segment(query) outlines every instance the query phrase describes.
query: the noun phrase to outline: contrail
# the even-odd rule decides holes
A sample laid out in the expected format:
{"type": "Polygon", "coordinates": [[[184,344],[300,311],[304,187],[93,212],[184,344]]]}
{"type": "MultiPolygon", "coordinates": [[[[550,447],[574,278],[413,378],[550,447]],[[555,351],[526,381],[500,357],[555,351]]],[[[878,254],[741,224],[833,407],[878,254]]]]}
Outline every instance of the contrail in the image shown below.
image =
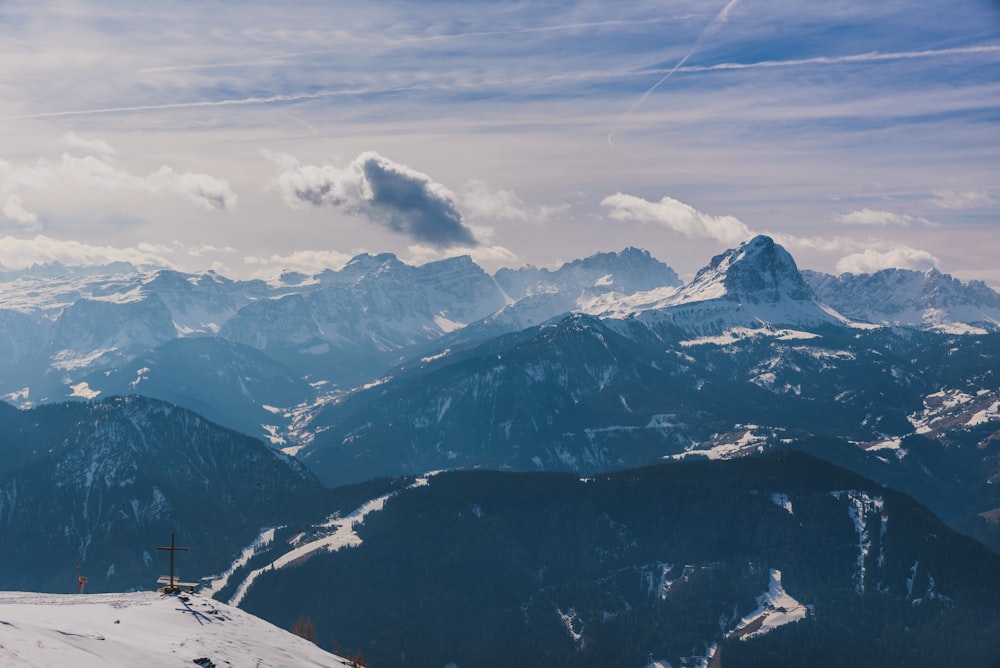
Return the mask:
{"type": "Polygon", "coordinates": [[[389,89],[373,89],[369,88],[344,90],[307,92],[259,97],[254,97],[208,101],[199,101],[86,109],[42,112],[15,117],[7,120],[19,120],[49,118],[71,116],[80,116],[149,111],[217,107],[272,104],[344,96],[357,96],[377,92],[396,92],[406,90],[411,87],[401,87],[389,89]]]}
{"type": "Polygon", "coordinates": [[[958,47],[943,49],[935,49],[916,51],[890,52],[877,52],[877,51],[839,56],[818,56],[801,59],[759,61],[748,63],[722,63],[704,66],[675,67],[671,72],[678,70],[685,73],[694,73],[727,70],[742,70],[747,69],[791,67],[815,64],[837,64],[859,62],[874,62],[938,57],[954,55],[966,55],[1000,53],[1000,45],[984,45],[982,46],[958,47]]]}
{"type": "Polygon", "coordinates": [[[613,137],[619,125],[631,115],[651,94],[671,77],[677,70],[681,68],[707,38],[715,34],[727,20],[730,12],[741,0],[730,0],[700,34],[691,48],[674,66],[671,70],[644,93],[628,108],[619,121],[610,131],[607,138],[609,145],[614,146],[613,137]]]}

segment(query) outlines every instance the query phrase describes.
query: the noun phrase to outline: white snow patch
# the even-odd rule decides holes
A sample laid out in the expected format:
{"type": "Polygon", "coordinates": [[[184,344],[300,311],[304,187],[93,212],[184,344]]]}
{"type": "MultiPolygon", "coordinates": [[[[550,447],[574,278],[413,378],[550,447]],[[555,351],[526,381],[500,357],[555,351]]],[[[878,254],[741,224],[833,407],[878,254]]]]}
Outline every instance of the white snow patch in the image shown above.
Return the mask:
{"type": "Polygon", "coordinates": [[[987,422],[1000,419],[1000,401],[997,401],[987,408],[977,412],[971,417],[967,423],[968,426],[975,426],[987,423],[987,422]]]}
{"type": "Polygon", "coordinates": [[[645,666],[644,668],[672,668],[671,664],[667,660],[663,659],[654,660],[645,666]]]}
{"type": "Polygon", "coordinates": [[[770,569],[770,582],[768,591],[757,598],[758,608],[741,619],[737,626],[727,636],[747,640],[767,633],[781,626],[804,619],[808,616],[809,612],[808,608],[792,597],[784,590],[781,579],[781,571],[777,569],[770,569]],[[752,624],[756,626],[760,623],[758,627],[751,631],[744,631],[752,624]]]}
{"type": "Polygon", "coordinates": [[[436,326],[444,333],[449,333],[463,328],[465,324],[448,319],[443,314],[438,314],[433,319],[436,326]]]}
{"type": "Polygon", "coordinates": [[[663,459],[678,460],[682,460],[688,457],[705,457],[711,460],[718,460],[728,458],[738,453],[743,448],[739,444],[727,443],[704,449],[690,449],[678,454],[664,456],[663,459]]]}
{"type": "Polygon", "coordinates": [[[267,433],[267,437],[271,444],[277,446],[286,443],[285,438],[279,435],[279,427],[275,425],[270,425],[262,424],[261,427],[267,433]]]}
{"type": "Polygon", "coordinates": [[[760,451],[767,440],[767,436],[755,434],[754,430],[760,428],[755,425],[743,425],[743,430],[722,436],[714,446],[706,448],[699,448],[693,447],[682,453],[664,456],[663,459],[676,460],[682,460],[689,457],[704,457],[711,460],[726,459],[746,454],[751,451],[760,451]]]}
{"type": "Polygon", "coordinates": [[[148,376],[146,376],[151,370],[147,367],[138,368],[137,373],[135,380],[130,382],[130,387],[135,388],[144,380],[148,380],[148,376]]]}
{"type": "Polygon", "coordinates": [[[964,391],[957,389],[945,389],[926,396],[923,401],[924,409],[908,416],[908,420],[914,426],[916,433],[926,434],[939,429],[945,429],[963,425],[969,427],[978,426],[993,421],[1000,420],[1000,394],[997,390],[981,389],[977,391],[975,397],[964,391]]]}
{"type": "Polygon", "coordinates": [[[392,376],[388,376],[376,380],[370,383],[365,384],[360,388],[364,390],[373,388],[386,383],[392,379],[392,376]]]}
{"type": "Polygon", "coordinates": [[[437,354],[421,358],[421,362],[427,363],[441,359],[445,357],[450,354],[451,350],[449,348],[437,354]]]}
{"type": "Polygon", "coordinates": [[[583,629],[583,625],[580,621],[575,608],[571,608],[565,613],[560,609],[557,608],[557,613],[570,636],[578,648],[582,647],[584,642],[584,638],[582,633],[583,629]],[[576,630],[575,626],[580,626],[580,631],[576,630]]]}
{"type": "Polygon", "coordinates": [[[75,397],[86,399],[93,399],[100,395],[102,391],[90,389],[88,382],[81,382],[75,385],[71,385],[72,393],[68,396],[75,397]]]}
{"type": "Polygon", "coordinates": [[[873,444],[865,448],[869,452],[874,452],[886,450],[891,450],[897,459],[903,459],[908,453],[907,449],[901,447],[902,441],[900,438],[895,438],[873,444]]]}
{"type": "Polygon", "coordinates": [[[15,404],[20,402],[27,401],[30,395],[30,387],[25,387],[21,389],[7,394],[0,395],[0,399],[3,399],[15,404]]]}
{"type": "Polygon", "coordinates": [[[52,368],[63,371],[72,371],[86,368],[105,355],[116,351],[118,349],[112,348],[96,349],[88,353],[82,353],[66,349],[58,352],[52,358],[52,368]]]}
{"type": "Polygon", "coordinates": [[[818,334],[796,330],[784,329],[771,329],[740,327],[734,327],[718,335],[712,336],[706,336],[679,342],[681,346],[687,347],[703,345],[715,345],[722,346],[729,345],[741,340],[758,337],[769,337],[784,341],[791,340],[803,340],[821,338],[818,334]]]}
{"type": "MultiPolygon", "coordinates": [[[[837,499],[846,497],[849,503],[848,508],[849,515],[854,524],[858,539],[858,554],[855,571],[853,578],[857,593],[863,594],[865,590],[865,583],[867,572],[867,561],[872,545],[872,540],[868,524],[868,516],[877,513],[880,521],[880,539],[884,537],[888,519],[884,507],[884,500],[877,496],[871,496],[865,492],[852,491],[837,491],[830,493],[837,499]]],[[[878,565],[883,566],[884,556],[881,546],[884,541],[880,540],[880,550],[878,565]]]]}
{"type": "Polygon", "coordinates": [[[598,287],[608,286],[613,285],[614,278],[612,274],[607,274],[602,276],[594,281],[593,286],[598,287]]]}

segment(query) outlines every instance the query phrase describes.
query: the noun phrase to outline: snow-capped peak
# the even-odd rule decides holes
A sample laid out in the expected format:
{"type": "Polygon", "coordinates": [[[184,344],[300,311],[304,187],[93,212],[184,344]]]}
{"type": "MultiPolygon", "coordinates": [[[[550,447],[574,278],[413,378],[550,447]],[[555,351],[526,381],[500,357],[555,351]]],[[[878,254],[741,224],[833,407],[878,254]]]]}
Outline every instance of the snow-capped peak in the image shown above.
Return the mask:
{"type": "Polygon", "coordinates": [[[713,336],[735,329],[750,331],[782,331],[781,327],[804,329],[831,324],[845,324],[848,320],[832,309],[817,302],[789,253],[767,236],[757,236],[732,249],[714,257],[709,264],[698,272],[691,283],[673,292],[657,291],[633,295],[626,299],[595,301],[588,305],[591,314],[607,317],[638,315],[653,326],[667,325],[697,336],[713,336]]]}
{"type": "Polygon", "coordinates": [[[745,303],[764,304],[773,304],[783,300],[809,301],[813,299],[812,291],[804,281],[791,255],[768,236],[759,235],[738,246],[712,258],[711,262],[697,273],[693,281],[678,292],[675,303],[679,304],[710,299],[723,299],[745,303]]]}

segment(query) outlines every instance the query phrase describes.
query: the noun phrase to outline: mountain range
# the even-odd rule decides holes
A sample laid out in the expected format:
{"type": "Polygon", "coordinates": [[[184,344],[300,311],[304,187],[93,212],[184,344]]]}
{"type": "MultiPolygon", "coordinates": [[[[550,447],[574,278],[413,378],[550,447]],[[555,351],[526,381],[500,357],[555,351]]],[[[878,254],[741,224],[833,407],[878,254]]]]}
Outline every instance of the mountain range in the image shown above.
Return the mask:
{"type": "Polygon", "coordinates": [[[0,396],[19,406],[126,393],[144,393],[192,407],[214,420],[256,436],[269,436],[292,425],[291,408],[318,404],[380,378],[402,362],[524,330],[570,313],[584,313],[606,320],[639,319],[660,330],[670,323],[692,334],[710,335],[742,327],[758,330],[765,324],[808,327],[849,322],[953,333],[996,332],[1000,321],[1000,296],[980,282],[965,284],[937,272],[888,270],[869,276],[832,276],[798,270],[789,254],[767,237],[756,237],[732,251],[717,256],[685,286],[670,267],[634,247],[570,262],[555,270],[533,268],[503,269],[491,277],[465,256],[413,267],[389,255],[359,255],[339,271],[328,270],[313,276],[287,273],[272,281],[234,281],[212,272],[193,276],[173,271],[141,272],[123,262],[102,268],[40,267],[0,276],[0,396]],[[221,340],[205,365],[203,344],[182,344],[198,337],[221,340]],[[161,377],[168,369],[202,369],[189,378],[161,377]],[[234,417],[233,402],[255,407],[234,417]],[[193,388],[166,393],[160,387],[179,385],[193,388]],[[221,370],[221,382],[212,382],[208,369],[221,370]],[[245,388],[231,381],[237,377],[250,380],[245,388]]]}
{"type": "Polygon", "coordinates": [[[683,456],[734,456],[816,438],[849,444],[869,455],[854,467],[886,481],[890,468],[916,471],[902,476],[923,501],[963,529],[999,541],[996,446],[997,348],[1000,296],[981,283],[963,284],[936,271],[887,270],[870,276],[833,276],[799,271],[789,252],[761,235],[715,257],[685,286],[668,266],[635,247],[571,262],[554,271],[529,267],[488,275],[466,256],[412,267],[387,254],[357,256],[342,269],[309,276],[287,273],[273,281],[232,281],[216,274],[144,273],[117,264],[104,272],[53,267],[7,278],[0,288],[0,383],[12,403],[24,407],[70,398],[147,395],[188,408],[224,426],[258,437],[299,457],[328,485],[458,466],[594,472],[683,456]],[[927,483],[919,474],[926,458],[957,443],[964,453],[953,476],[927,483]],[[921,426],[941,405],[938,395],[964,398],[948,409],[957,414],[931,431],[921,426]],[[912,439],[931,444],[925,448],[907,447],[912,439]]]}
{"type": "Polygon", "coordinates": [[[761,235],[716,256],[685,285],[668,266],[635,247],[574,261],[558,269],[505,269],[491,276],[464,256],[413,268],[390,255],[359,255],[339,271],[284,275],[272,281],[234,281],[214,273],[42,267],[0,278],[0,391],[11,406],[0,404],[0,526],[4,527],[0,587],[65,592],[80,564],[97,592],[146,587],[164,568],[154,548],[173,532],[192,549],[185,571],[206,579],[208,590],[288,628],[303,609],[327,627],[329,638],[390,665],[491,664],[498,645],[523,636],[517,655],[522,665],[606,665],[612,652],[634,648],[627,665],[706,664],[726,655],[726,665],[846,665],[909,657],[960,644],[956,664],[995,659],[995,645],[961,626],[976,617],[995,630],[995,611],[979,594],[996,591],[990,554],[952,528],[1000,551],[1000,295],[980,283],[965,284],[935,271],[890,270],[865,276],[802,273],[784,248],[761,235]],[[753,517],[759,535],[724,539],[740,508],[761,506],[746,496],[768,500],[753,517]],[[358,600],[362,615],[332,617],[315,584],[358,600]],[[664,535],[688,547],[707,540],[716,552],[656,544],[653,507],[677,518],[664,535]],[[633,580],[700,583],[655,600],[633,580]],[[684,610],[697,610],[683,633],[663,641],[649,624],[677,627],[684,610]],[[648,482],[684,490],[667,499],[633,498],[648,482]],[[887,507],[909,528],[871,538],[887,507]],[[505,518],[484,533],[464,534],[487,516],[487,505],[505,518]],[[404,552],[427,574],[397,581],[404,552]],[[456,591],[447,593],[431,564],[450,564],[456,591]],[[793,624],[751,612],[793,606],[793,624]],[[281,602],[290,589],[305,586],[315,595],[295,597],[297,612],[281,602]],[[464,609],[455,592],[476,593],[477,613],[464,609]],[[853,655],[833,642],[838,630],[860,648],[853,655]],[[473,618],[480,638],[455,647],[473,618]],[[436,470],[467,470],[433,479],[423,475],[436,470]],[[564,536],[563,526],[576,527],[581,543],[564,536]],[[650,540],[657,549],[625,557],[650,540]],[[522,620],[542,620],[525,636],[522,620]],[[938,527],[921,503],[950,526],[938,527]],[[840,573],[824,585],[817,573],[840,573]],[[934,636],[931,619],[947,619],[934,636]]]}

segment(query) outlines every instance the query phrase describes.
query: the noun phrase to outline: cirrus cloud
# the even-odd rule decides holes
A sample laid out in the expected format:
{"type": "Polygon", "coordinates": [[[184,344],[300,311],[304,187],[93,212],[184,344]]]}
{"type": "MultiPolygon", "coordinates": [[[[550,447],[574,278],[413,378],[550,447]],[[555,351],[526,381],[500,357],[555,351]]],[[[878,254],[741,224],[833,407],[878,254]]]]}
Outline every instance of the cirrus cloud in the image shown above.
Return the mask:
{"type": "Polygon", "coordinates": [[[967,209],[993,206],[997,204],[997,200],[989,191],[967,191],[939,190],[934,193],[933,204],[944,209],[967,209]]]}
{"type": "Polygon", "coordinates": [[[738,243],[752,236],[751,230],[740,220],[732,216],[714,216],[704,213],[685,203],[665,195],[659,202],[652,202],[639,197],[619,192],[602,200],[602,205],[610,208],[609,216],[616,220],[658,224],[691,238],[707,238],[728,243],[738,243]]]}
{"type": "Polygon", "coordinates": [[[347,167],[303,165],[285,159],[285,169],[273,181],[273,185],[288,206],[293,208],[327,206],[342,208],[349,213],[363,216],[413,240],[437,247],[470,246],[475,248],[479,243],[458,208],[457,197],[446,187],[422,173],[370,151],[359,154],[347,167]]]}

